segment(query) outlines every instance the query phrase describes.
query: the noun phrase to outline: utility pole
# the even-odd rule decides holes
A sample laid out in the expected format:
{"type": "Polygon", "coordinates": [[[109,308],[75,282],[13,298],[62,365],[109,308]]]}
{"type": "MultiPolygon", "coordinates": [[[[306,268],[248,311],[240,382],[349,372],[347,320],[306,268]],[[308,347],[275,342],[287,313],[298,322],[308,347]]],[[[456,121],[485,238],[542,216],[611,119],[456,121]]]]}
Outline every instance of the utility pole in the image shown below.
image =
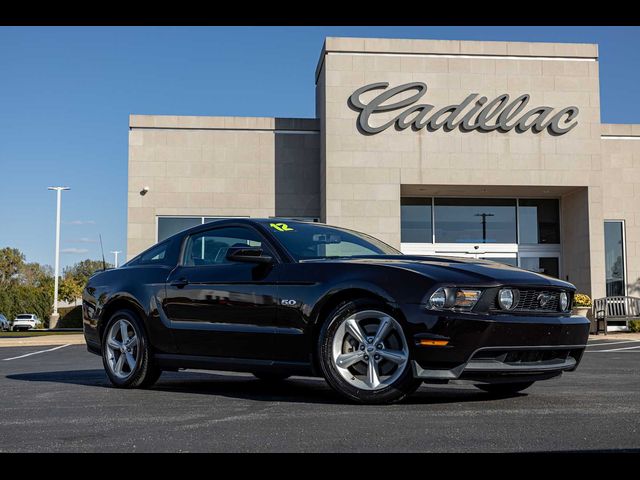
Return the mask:
{"type": "Polygon", "coordinates": [[[474,215],[477,216],[481,216],[482,218],[482,227],[483,243],[486,243],[486,224],[487,226],[486,218],[489,217],[495,216],[494,214],[490,213],[478,213],[474,215]]]}
{"type": "Polygon", "coordinates": [[[110,253],[114,254],[115,256],[115,262],[114,264],[115,268],[118,268],[118,254],[122,252],[120,251],[111,251],[110,253]]]}
{"type": "Polygon", "coordinates": [[[54,300],[53,313],[50,318],[49,327],[51,329],[55,328],[59,319],[58,308],[59,271],[59,256],[60,234],[61,212],[61,192],[65,190],[70,190],[70,188],[58,186],[59,187],[48,187],[48,190],[55,190],[57,193],[56,226],[56,235],[55,258],[54,296],[54,300]]]}

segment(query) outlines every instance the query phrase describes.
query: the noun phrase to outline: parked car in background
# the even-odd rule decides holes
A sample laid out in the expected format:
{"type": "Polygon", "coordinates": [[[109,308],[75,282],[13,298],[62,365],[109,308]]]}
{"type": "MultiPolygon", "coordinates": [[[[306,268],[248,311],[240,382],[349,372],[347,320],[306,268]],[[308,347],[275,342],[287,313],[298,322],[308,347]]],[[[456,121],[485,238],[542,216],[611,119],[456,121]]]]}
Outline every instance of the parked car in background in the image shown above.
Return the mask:
{"type": "Polygon", "coordinates": [[[40,319],[34,314],[18,314],[12,324],[12,330],[15,331],[28,330],[38,328],[41,324],[40,319]]]}
{"type": "Polygon", "coordinates": [[[587,342],[590,324],[586,318],[570,315],[575,286],[564,281],[491,261],[405,255],[371,236],[341,228],[284,219],[224,219],[187,229],[143,252],[118,269],[105,270],[91,277],[83,293],[83,325],[88,350],[102,356],[104,366],[112,385],[123,388],[148,387],[158,379],[163,369],[197,368],[251,372],[262,381],[281,381],[292,375],[323,376],[335,390],[350,400],[363,403],[392,403],[408,396],[423,382],[439,384],[465,380],[494,395],[513,394],[578,367],[587,342]]]}
{"type": "Polygon", "coordinates": [[[0,330],[4,331],[8,331],[10,330],[10,326],[9,322],[5,316],[1,314],[0,315],[0,330]]]}

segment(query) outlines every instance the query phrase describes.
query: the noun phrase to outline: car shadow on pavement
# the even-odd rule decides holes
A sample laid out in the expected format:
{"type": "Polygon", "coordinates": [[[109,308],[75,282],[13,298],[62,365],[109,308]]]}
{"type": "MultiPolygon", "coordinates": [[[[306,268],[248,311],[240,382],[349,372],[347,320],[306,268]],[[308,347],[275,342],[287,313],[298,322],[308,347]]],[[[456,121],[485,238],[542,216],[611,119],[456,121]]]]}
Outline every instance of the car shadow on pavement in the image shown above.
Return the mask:
{"type": "MultiPolygon", "coordinates": [[[[324,380],[319,378],[297,377],[280,382],[272,383],[259,380],[250,375],[227,374],[192,372],[164,372],[156,384],[147,390],[169,393],[184,393],[206,395],[217,395],[227,397],[269,402],[311,403],[332,404],[350,404],[328,386],[324,380]]],[[[497,397],[473,388],[460,388],[459,386],[436,385],[423,387],[401,403],[409,405],[463,403],[494,400],[505,397],[497,397]]],[[[113,389],[103,369],[88,369],[14,374],[6,375],[7,379],[31,382],[45,382],[69,384],[113,389]]],[[[516,394],[511,397],[527,396],[524,394],[516,394]]]]}

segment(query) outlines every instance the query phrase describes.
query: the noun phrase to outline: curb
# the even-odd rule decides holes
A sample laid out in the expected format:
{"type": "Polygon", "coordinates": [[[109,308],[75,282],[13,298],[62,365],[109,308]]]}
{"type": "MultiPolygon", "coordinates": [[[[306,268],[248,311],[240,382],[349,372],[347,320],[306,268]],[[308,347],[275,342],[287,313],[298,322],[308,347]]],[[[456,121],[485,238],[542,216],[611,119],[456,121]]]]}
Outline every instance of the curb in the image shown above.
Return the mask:
{"type": "Polygon", "coordinates": [[[17,338],[8,338],[6,337],[0,338],[0,348],[5,347],[32,346],[52,346],[69,344],[76,345],[85,345],[84,334],[70,334],[68,335],[61,335],[37,337],[17,338]]]}

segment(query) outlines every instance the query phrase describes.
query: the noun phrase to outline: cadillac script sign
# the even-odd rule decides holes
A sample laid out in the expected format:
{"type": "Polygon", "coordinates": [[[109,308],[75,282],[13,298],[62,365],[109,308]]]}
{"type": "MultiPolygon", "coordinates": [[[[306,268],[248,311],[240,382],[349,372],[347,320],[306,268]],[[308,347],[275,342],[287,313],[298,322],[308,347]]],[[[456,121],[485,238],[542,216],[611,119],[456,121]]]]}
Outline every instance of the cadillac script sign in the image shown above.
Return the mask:
{"type": "Polygon", "coordinates": [[[467,96],[461,103],[437,108],[427,103],[417,103],[427,93],[427,85],[422,82],[413,82],[390,88],[387,82],[368,84],[356,90],[349,98],[350,107],[360,112],[357,119],[358,126],[365,134],[377,134],[394,125],[396,129],[403,130],[410,127],[415,130],[426,129],[433,131],[442,128],[448,132],[457,128],[464,131],[476,130],[486,132],[494,131],[508,132],[514,129],[521,133],[531,130],[537,134],[545,130],[554,135],[564,135],[576,126],[579,110],[577,106],[569,106],[558,110],[548,106],[539,106],[527,109],[530,98],[529,94],[523,94],[512,100],[508,94],[502,94],[490,101],[484,96],[474,93],[467,96]],[[397,111],[397,115],[383,123],[376,122],[378,114],[397,111]],[[362,103],[361,96],[370,91],[380,91],[380,93],[367,103],[362,103]],[[407,97],[405,92],[416,92],[407,97]]]}

